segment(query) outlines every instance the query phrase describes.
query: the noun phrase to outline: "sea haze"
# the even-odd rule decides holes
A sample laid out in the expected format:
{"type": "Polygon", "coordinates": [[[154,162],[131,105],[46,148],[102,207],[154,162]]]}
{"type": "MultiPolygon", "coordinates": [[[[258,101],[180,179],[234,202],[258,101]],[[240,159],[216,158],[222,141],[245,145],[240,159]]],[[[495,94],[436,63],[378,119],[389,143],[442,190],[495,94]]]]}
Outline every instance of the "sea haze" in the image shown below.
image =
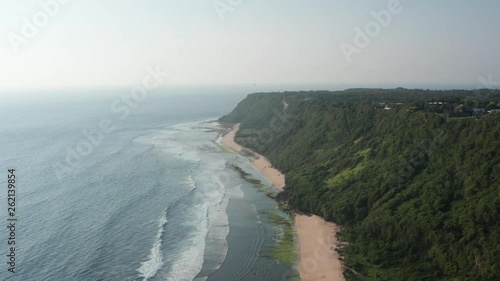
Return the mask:
{"type": "MultiPolygon", "coordinates": [[[[35,100],[11,101],[0,105],[0,152],[4,169],[15,167],[18,178],[18,231],[17,274],[3,275],[8,280],[161,280],[205,280],[215,272],[222,276],[252,276],[252,268],[262,263],[261,252],[272,243],[279,230],[269,223],[262,224],[258,209],[276,209],[275,203],[241,180],[237,174],[226,166],[236,160],[242,166],[251,169],[246,159],[225,152],[216,144],[218,123],[211,121],[230,111],[244,95],[242,91],[235,93],[227,89],[213,89],[207,90],[178,90],[166,93],[159,90],[149,95],[146,100],[127,105],[120,100],[125,90],[92,90],[85,99],[86,91],[78,91],[78,99],[67,98],[72,92],[59,92],[46,98],[41,97],[35,100]],[[232,246],[231,242],[241,248],[252,248],[251,252],[240,254],[232,260],[246,261],[224,273],[221,266],[232,246]],[[228,242],[227,238],[245,232],[249,237],[247,241],[235,238],[228,242]],[[260,249],[255,247],[255,239],[259,240],[260,249]],[[228,209],[234,209],[233,216],[227,214],[228,209]]],[[[277,276],[289,269],[271,265],[277,269],[269,276],[277,276]]],[[[0,200],[6,203],[6,193],[1,192],[0,200]]],[[[1,231],[1,240],[6,241],[6,231],[1,231]]]]}

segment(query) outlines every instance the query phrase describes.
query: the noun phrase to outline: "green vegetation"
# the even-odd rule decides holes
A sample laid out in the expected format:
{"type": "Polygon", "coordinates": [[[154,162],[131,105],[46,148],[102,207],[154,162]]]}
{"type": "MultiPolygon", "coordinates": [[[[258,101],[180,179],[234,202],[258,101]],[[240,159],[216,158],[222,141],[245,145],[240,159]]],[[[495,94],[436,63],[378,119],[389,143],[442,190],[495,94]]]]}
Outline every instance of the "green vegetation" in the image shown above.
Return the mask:
{"type": "Polygon", "coordinates": [[[241,132],[235,137],[238,142],[266,156],[279,169],[287,174],[285,191],[277,196],[277,200],[299,212],[315,214],[342,225],[341,239],[350,242],[342,250],[348,280],[500,280],[500,157],[500,114],[483,114],[471,117],[476,107],[495,108],[500,104],[500,91],[445,91],[411,90],[398,88],[389,90],[377,89],[355,89],[338,92],[292,92],[251,94],[228,115],[221,118],[222,122],[241,123],[241,132]],[[289,104],[287,110],[282,106],[283,100],[289,104]]]}
{"type": "Polygon", "coordinates": [[[275,199],[275,194],[272,190],[272,186],[266,187],[264,186],[260,180],[253,178],[251,174],[248,173],[240,167],[236,165],[232,164],[231,163],[230,168],[231,168],[237,172],[238,172],[241,178],[256,187],[259,192],[262,192],[266,194],[266,196],[271,197],[269,198],[275,199]]]}
{"type": "Polygon", "coordinates": [[[282,261],[291,264],[295,262],[296,254],[296,246],[294,240],[294,233],[292,221],[288,218],[283,217],[277,210],[272,211],[264,211],[260,213],[266,215],[270,222],[271,222],[282,227],[283,232],[280,238],[278,243],[273,247],[268,255],[270,258],[282,261]]]}

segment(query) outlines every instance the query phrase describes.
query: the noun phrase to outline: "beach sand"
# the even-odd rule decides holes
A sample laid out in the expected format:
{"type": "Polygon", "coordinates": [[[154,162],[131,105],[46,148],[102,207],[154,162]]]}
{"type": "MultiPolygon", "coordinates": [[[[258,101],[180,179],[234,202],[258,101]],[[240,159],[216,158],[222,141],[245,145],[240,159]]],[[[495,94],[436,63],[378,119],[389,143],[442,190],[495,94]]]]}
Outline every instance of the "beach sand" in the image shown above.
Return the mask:
{"type": "MultiPolygon", "coordinates": [[[[337,245],[336,232],[339,230],[337,225],[325,221],[321,218],[316,216],[296,215],[294,221],[295,230],[298,238],[299,268],[300,276],[302,281],[322,280],[323,281],[341,281],[345,280],[342,273],[343,271],[339,255],[335,250],[337,245]]],[[[276,186],[279,190],[283,190],[285,183],[285,176],[278,170],[272,167],[271,163],[263,156],[253,152],[255,156],[250,163],[276,186]]],[[[235,135],[239,128],[239,124],[236,124],[231,131],[224,135],[221,141],[221,144],[237,152],[246,149],[235,142],[235,135]]]]}
{"type": "Polygon", "coordinates": [[[317,216],[295,215],[295,227],[298,237],[298,241],[300,264],[300,275],[302,281],[322,280],[327,281],[341,281],[345,280],[342,274],[343,270],[339,255],[335,250],[338,243],[336,236],[338,230],[338,226],[332,223],[327,222],[321,218],[317,216]]]}

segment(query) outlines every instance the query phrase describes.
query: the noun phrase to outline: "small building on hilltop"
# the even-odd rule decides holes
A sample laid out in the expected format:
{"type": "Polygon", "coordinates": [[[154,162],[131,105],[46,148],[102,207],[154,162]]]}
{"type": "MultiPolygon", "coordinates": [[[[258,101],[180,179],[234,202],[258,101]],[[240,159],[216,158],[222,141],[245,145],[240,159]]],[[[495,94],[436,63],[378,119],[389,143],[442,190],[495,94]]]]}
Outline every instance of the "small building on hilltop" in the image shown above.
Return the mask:
{"type": "Polygon", "coordinates": [[[486,112],[485,108],[474,108],[472,109],[473,115],[474,116],[479,117],[484,115],[486,112]]]}

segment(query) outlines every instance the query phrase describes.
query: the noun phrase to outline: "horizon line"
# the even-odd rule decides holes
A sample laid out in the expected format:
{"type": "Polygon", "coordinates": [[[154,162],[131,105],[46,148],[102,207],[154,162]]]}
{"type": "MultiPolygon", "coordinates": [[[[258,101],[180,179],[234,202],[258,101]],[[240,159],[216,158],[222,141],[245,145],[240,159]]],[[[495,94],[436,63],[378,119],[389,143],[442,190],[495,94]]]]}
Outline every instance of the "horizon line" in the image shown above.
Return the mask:
{"type": "MultiPolygon", "coordinates": [[[[301,82],[291,82],[287,83],[209,83],[191,84],[183,83],[160,85],[155,91],[172,87],[192,88],[211,87],[259,87],[308,86],[312,87],[323,86],[336,87],[336,89],[321,89],[324,90],[331,90],[335,91],[360,88],[371,89],[369,88],[388,89],[402,88],[409,89],[440,90],[444,90],[444,87],[449,90],[462,90],[485,89],[491,89],[486,87],[477,88],[480,83],[476,82],[411,82],[395,83],[391,82],[371,83],[369,82],[365,83],[343,82],[336,83],[326,82],[315,82],[311,83],[301,82]],[[453,88],[458,86],[461,88],[453,88]],[[342,89],[337,88],[342,86],[342,89]]],[[[8,91],[24,92],[33,91],[65,91],[69,90],[73,91],[88,90],[119,90],[130,89],[137,85],[104,85],[88,86],[82,85],[80,86],[66,86],[44,87],[10,87],[0,88],[0,93],[8,91]]],[[[302,89],[298,91],[318,91],[317,89],[302,89]]],[[[280,91],[296,91],[298,90],[288,90],[285,88],[280,91]]]]}

